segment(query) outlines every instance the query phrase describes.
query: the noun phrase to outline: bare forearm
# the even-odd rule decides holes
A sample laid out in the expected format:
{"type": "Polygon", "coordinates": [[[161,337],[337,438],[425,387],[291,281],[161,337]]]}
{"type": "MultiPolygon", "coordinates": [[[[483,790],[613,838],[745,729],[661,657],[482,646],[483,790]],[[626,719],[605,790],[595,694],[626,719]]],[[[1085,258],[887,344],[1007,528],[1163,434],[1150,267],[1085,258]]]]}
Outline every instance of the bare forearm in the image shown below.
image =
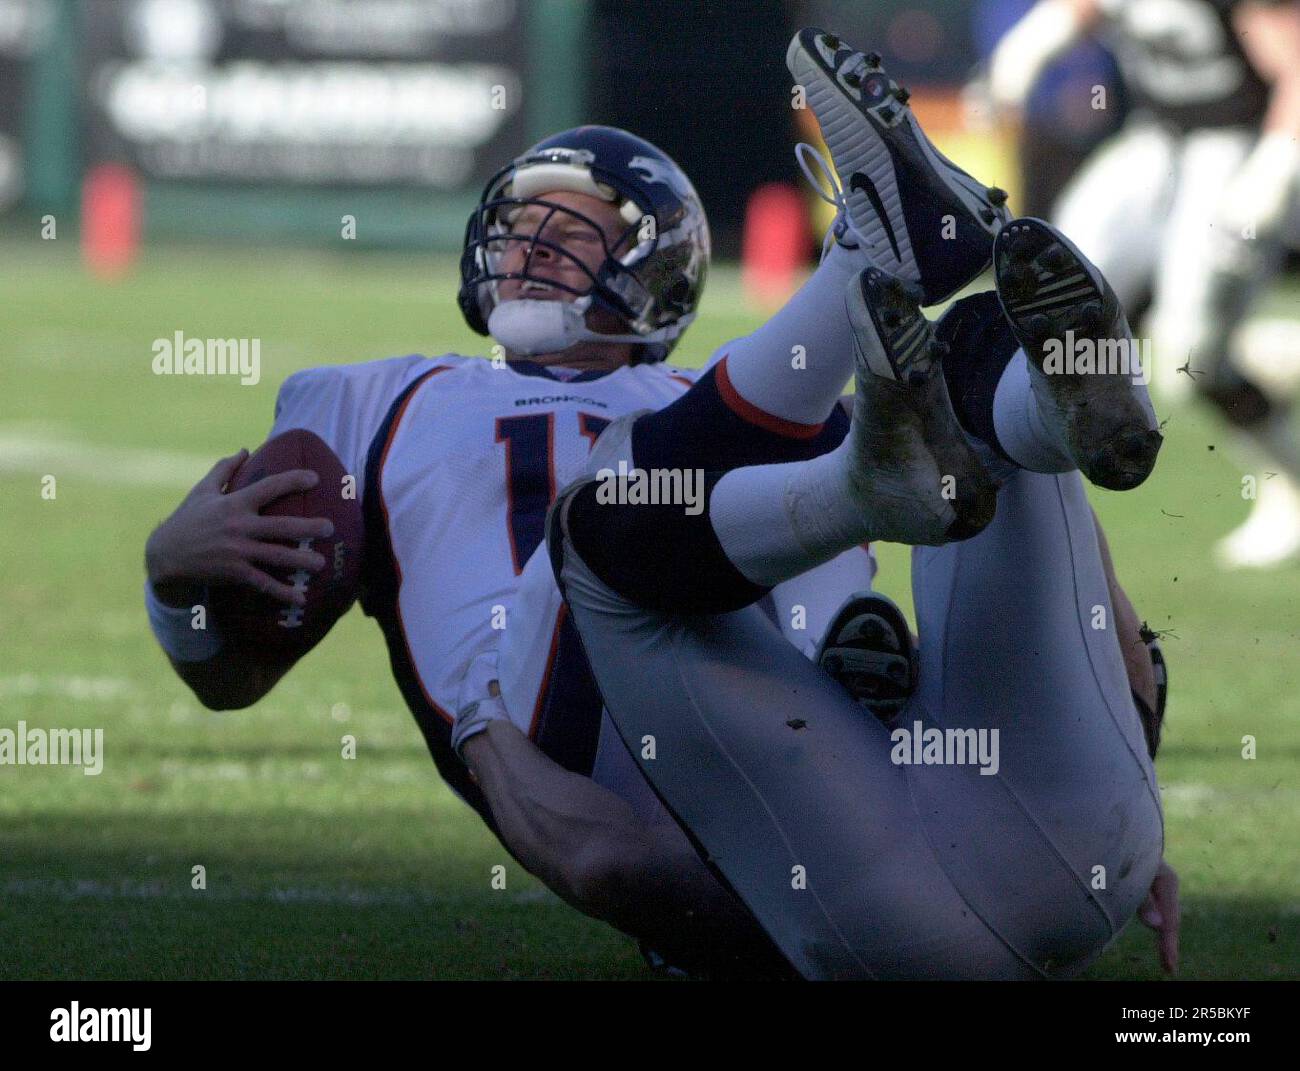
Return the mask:
{"type": "Polygon", "coordinates": [[[1300,76],[1293,72],[1289,72],[1284,78],[1274,84],[1262,127],[1263,134],[1278,133],[1293,139],[1300,138],[1300,76]]]}
{"type": "Polygon", "coordinates": [[[503,840],[521,864],[577,909],[658,946],[715,947],[742,946],[753,940],[754,926],[741,906],[701,862],[684,834],[674,825],[648,826],[637,818],[626,802],[588,778],[561,769],[510,723],[497,722],[464,744],[465,759],[485,794],[503,840]]]}
{"type": "Polygon", "coordinates": [[[466,742],[463,754],[488,803],[501,837],[522,865],[568,902],[590,914],[587,891],[588,860],[612,840],[635,845],[636,823],[626,803],[590,780],[568,772],[546,757],[525,735],[509,723],[500,720],[466,742]]]}

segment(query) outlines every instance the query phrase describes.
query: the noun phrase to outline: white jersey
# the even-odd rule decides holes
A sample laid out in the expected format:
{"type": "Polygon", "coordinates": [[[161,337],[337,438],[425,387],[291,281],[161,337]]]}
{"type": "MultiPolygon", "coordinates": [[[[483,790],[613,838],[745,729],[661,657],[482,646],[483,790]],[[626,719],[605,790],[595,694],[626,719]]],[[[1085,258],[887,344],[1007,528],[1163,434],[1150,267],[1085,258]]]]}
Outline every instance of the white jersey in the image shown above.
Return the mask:
{"type": "MultiPolygon", "coordinates": [[[[490,822],[485,802],[450,745],[453,717],[465,702],[482,698],[489,680],[499,679],[505,706],[512,722],[561,766],[594,779],[622,796],[648,820],[661,810],[608,720],[579,639],[553,578],[544,545],[546,511],[558,492],[584,472],[595,440],[613,419],[642,409],[660,409],[681,397],[704,372],[657,363],[573,375],[525,361],[496,366],[484,359],[451,355],[435,358],[416,356],[304,370],[291,375],[280,388],[272,436],[292,428],[310,429],[329,445],[356,480],[366,525],[361,606],[384,630],[393,672],[445,780],[490,822]]],[[[768,605],[792,643],[808,652],[846,594],[870,586],[875,560],[858,550],[776,588],[768,605]]]]}
{"type": "MultiPolygon", "coordinates": [[[[581,473],[597,436],[613,418],[641,409],[659,409],[684,394],[703,372],[659,364],[625,366],[608,373],[586,373],[566,378],[528,361],[496,366],[486,360],[453,355],[434,359],[415,356],[298,371],[280,389],[272,434],[303,427],[322,437],[356,479],[367,525],[362,607],[384,628],[394,672],[444,776],[476,806],[481,802],[449,746],[449,729],[472,661],[494,651],[510,621],[521,572],[544,539],[544,518],[556,492],[581,473]]],[[[517,703],[511,717],[558,762],[587,774],[592,767],[602,708],[571,625],[562,629],[563,605],[556,590],[551,607],[530,609],[531,627],[551,633],[537,651],[536,694],[531,704],[517,703]]]]}

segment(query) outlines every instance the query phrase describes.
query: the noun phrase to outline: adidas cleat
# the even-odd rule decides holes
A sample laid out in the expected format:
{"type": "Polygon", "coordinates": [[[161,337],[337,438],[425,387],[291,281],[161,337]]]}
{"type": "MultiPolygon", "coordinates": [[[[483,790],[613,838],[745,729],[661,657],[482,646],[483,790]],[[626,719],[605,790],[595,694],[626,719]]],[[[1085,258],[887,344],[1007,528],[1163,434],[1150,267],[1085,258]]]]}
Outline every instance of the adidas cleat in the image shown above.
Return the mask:
{"type": "Polygon", "coordinates": [[[861,592],[850,597],[835,615],[818,649],[815,661],[859,703],[885,722],[900,712],[915,689],[918,675],[917,654],[907,622],[900,609],[887,597],[871,592],[861,592]]]}
{"type": "Polygon", "coordinates": [[[846,300],[848,316],[855,333],[855,391],[853,440],[861,463],[856,476],[864,500],[878,504],[876,519],[885,523],[874,538],[897,542],[936,545],[973,536],[990,523],[996,506],[996,489],[966,439],[954,413],[940,364],[944,349],[920,308],[921,290],[870,266],[849,281],[846,300]]]}
{"type": "Polygon", "coordinates": [[[920,285],[925,306],[938,303],[970,283],[990,265],[992,239],[1009,216],[1005,191],[982,184],[939,153],[922,130],[908,106],[909,93],[890,79],[877,54],[855,52],[833,35],[809,27],[794,35],[787,53],[787,65],[797,84],[803,86],[843,185],[846,211],[853,230],[860,236],[873,262],[893,275],[920,285]]]}
{"type": "Polygon", "coordinates": [[[1152,471],[1162,441],[1153,409],[1141,383],[1143,372],[1123,309],[1104,277],[1061,232],[1041,220],[1026,218],[1008,222],[995,241],[994,259],[997,290],[1002,307],[1029,360],[1031,385],[1044,419],[1057,434],[1080,471],[1094,484],[1113,491],[1138,487],[1152,471]]]}

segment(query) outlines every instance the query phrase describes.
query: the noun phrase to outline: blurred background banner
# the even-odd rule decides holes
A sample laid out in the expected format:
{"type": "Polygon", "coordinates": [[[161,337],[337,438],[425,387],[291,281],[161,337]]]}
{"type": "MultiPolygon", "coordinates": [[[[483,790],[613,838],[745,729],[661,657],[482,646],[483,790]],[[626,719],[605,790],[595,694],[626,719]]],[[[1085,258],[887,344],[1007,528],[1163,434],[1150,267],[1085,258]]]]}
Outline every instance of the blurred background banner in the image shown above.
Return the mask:
{"type": "Polygon", "coordinates": [[[969,164],[1002,174],[1009,168],[990,166],[988,137],[961,143],[960,88],[980,55],[972,5],[962,0],[887,0],[870,4],[840,0],[296,0],[0,0],[0,207],[14,205],[23,189],[31,217],[102,202],[84,191],[105,164],[137,181],[144,237],[325,242],[337,239],[343,215],[356,217],[358,244],[455,250],[468,212],[488,176],[536,139],[568,126],[592,121],[626,127],[661,145],[687,167],[708,206],[719,253],[738,255],[751,196],[775,183],[794,187],[793,141],[817,133],[790,105],[784,49],[794,28],[807,22],[838,27],[851,39],[875,43],[915,94],[914,105],[941,144],[979,153],[969,164]]]}
{"type": "Polygon", "coordinates": [[[84,181],[104,164],[125,165],[141,186],[146,235],[325,241],[337,238],[343,214],[366,218],[354,237],[362,244],[448,248],[459,244],[468,210],[488,176],[543,132],[580,121],[586,63],[579,60],[588,5],[581,0],[527,3],[517,0],[0,0],[0,212],[19,203],[33,217],[74,208],[84,181]]]}
{"type": "Polygon", "coordinates": [[[359,245],[456,250],[470,209],[487,178],[533,141],[566,127],[590,121],[625,127],[660,145],[688,168],[708,208],[719,254],[734,257],[757,240],[744,229],[756,194],[765,207],[759,243],[804,249],[781,235],[819,230],[827,218],[800,210],[797,221],[772,213],[774,185],[800,190],[791,151],[795,139],[819,140],[810,113],[791,109],[784,53],[791,33],[802,24],[830,26],[885,53],[892,73],[913,90],[913,108],[942,148],[1040,213],[1084,153],[1114,128],[1122,109],[1080,111],[1078,85],[1114,80],[1107,56],[1096,44],[1057,67],[1029,109],[1018,146],[1008,131],[968,130],[962,108],[961,88],[1002,32],[1030,4],[1027,0],[590,0],[0,0],[0,212],[24,195],[31,217],[102,204],[99,169],[111,164],[116,189],[129,177],[144,240],[161,237],[326,243],[337,239],[345,215],[355,219],[359,245]]]}
{"type": "Polygon", "coordinates": [[[275,0],[139,0],[89,6],[84,13],[87,163],[108,159],[131,162],[147,181],[324,186],[412,186],[452,192],[484,181],[522,138],[523,23],[515,0],[482,0],[476,3],[376,0],[314,0],[289,4],[275,0]]]}

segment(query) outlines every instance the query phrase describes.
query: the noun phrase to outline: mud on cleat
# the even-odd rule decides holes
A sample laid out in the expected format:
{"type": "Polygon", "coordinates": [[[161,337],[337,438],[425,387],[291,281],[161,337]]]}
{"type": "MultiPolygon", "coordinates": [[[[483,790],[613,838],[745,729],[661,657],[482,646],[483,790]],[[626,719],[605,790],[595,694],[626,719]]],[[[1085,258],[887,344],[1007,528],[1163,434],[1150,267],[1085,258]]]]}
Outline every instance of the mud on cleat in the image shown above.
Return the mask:
{"type": "Polygon", "coordinates": [[[838,611],[828,628],[815,657],[816,662],[856,700],[882,721],[888,721],[900,711],[915,689],[919,668],[916,650],[906,619],[897,605],[885,596],[871,592],[860,592],[851,596],[838,611]]]}
{"type": "Polygon", "coordinates": [[[855,334],[856,389],[854,441],[862,445],[864,480],[887,479],[891,469],[905,482],[890,489],[889,496],[902,514],[902,502],[910,497],[913,518],[929,514],[932,530],[878,538],[899,542],[933,545],[974,536],[991,522],[996,506],[996,488],[969,443],[954,413],[941,366],[947,348],[935,337],[934,326],[920,310],[920,288],[869,266],[851,280],[846,291],[846,310],[855,334]],[[860,421],[859,401],[870,417],[860,421]],[[944,527],[936,531],[932,524],[942,518],[944,527]]]}
{"type": "Polygon", "coordinates": [[[939,303],[971,282],[989,266],[992,240],[1008,216],[1005,191],[983,185],[939,153],[922,130],[908,106],[909,93],[888,77],[877,53],[864,54],[848,48],[838,37],[813,28],[798,31],[787,50],[787,65],[814,112],[844,188],[844,206],[851,225],[874,262],[892,274],[921,286],[924,305],[939,303]]]}
{"type": "Polygon", "coordinates": [[[941,343],[935,338],[932,324],[921,311],[923,293],[918,285],[904,281],[873,268],[862,273],[860,288],[864,307],[873,319],[881,342],[880,350],[868,352],[868,360],[875,374],[909,385],[918,384],[933,372],[935,363],[942,357],[941,343]]]}
{"type": "Polygon", "coordinates": [[[1148,395],[1140,383],[1147,377],[1123,310],[1105,278],[1060,231],[1040,219],[1026,218],[1010,221],[997,237],[994,250],[995,275],[1000,304],[1029,360],[1031,384],[1041,412],[1080,470],[1094,484],[1112,490],[1128,490],[1141,484],[1153,470],[1162,439],[1148,395]]]}

